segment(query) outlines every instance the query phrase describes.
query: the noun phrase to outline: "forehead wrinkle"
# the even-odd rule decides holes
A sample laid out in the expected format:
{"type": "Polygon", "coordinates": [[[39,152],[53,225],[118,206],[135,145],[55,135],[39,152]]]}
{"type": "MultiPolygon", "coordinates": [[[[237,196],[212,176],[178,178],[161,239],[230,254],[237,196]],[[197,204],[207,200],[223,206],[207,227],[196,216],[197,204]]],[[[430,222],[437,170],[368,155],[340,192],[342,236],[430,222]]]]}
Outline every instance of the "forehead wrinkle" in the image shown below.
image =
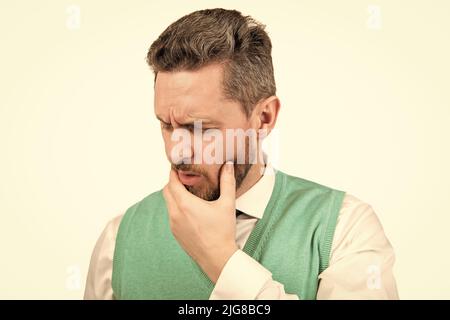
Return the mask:
{"type": "MultiPolygon", "coordinates": [[[[194,124],[194,121],[201,121],[206,124],[209,123],[214,122],[209,118],[211,117],[204,113],[206,112],[201,112],[197,110],[192,110],[195,108],[192,106],[182,106],[180,105],[175,107],[171,107],[172,111],[169,110],[169,112],[172,112],[172,115],[175,121],[179,124],[194,124]]],[[[209,108],[210,111],[213,108],[209,108]]]]}
{"type": "Polygon", "coordinates": [[[180,117],[174,117],[175,122],[181,125],[189,125],[194,124],[195,121],[201,121],[202,124],[208,124],[212,122],[207,118],[200,117],[188,114],[184,115],[186,116],[180,117]]]}
{"type": "Polygon", "coordinates": [[[179,124],[183,124],[185,121],[186,116],[186,112],[185,108],[179,107],[170,107],[169,112],[171,115],[171,119],[173,118],[174,121],[179,124]]]}
{"type": "Polygon", "coordinates": [[[195,121],[202,121],[202,123],[210,123],[212,122],[210,118],[202,116],[201,114],[197,114],[191,110],[188,112],[187,113],[187,119],[192,123],[195,121]]]}

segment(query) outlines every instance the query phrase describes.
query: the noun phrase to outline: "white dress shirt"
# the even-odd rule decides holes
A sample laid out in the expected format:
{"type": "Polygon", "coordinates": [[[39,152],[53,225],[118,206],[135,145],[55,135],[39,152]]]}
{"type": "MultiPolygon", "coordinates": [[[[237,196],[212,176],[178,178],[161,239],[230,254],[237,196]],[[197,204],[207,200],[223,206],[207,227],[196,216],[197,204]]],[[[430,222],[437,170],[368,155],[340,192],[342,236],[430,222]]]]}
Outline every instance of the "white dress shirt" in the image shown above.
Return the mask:
{"type": "MultiPolygon", "coordinates": [[[[317,299],[399,299],[392,270],[395,258],[393,250],[374,211],[370,206],[350,194],[346,194],[339,214],[332,244],[329,267],[318,276],[319,283],[317,299]]],[[[272,273],[242,250],[257,221],[261,219],[274,187],[275,177],[273,168],[268,163],[265,173],[252,188],[236,199],[236,208],[244,212],[236,218],[236,242],[239,248],[228,260],[221,273],[209,298],[210,300],[225,299],[242,299],[255,300],[283,299],[294,300],[303,298],[284,290],[284,285],[272,279],[272,273]]],[[[85,299],[114,299],[111,283],[112,275],[112,265],[117,232],[123,213],[109,221],[98,240],[92,253],[84,296],[85,299]]]]}

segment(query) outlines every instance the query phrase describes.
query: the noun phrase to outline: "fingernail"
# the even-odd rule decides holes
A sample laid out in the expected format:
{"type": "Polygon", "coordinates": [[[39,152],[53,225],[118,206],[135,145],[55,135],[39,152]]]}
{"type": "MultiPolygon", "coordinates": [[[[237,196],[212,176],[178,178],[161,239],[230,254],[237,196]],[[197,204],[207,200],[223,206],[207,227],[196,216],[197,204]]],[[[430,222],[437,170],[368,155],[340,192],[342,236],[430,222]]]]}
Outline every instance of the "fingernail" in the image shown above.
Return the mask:
{"type": "Polygon", "coordinates": [[[227,160],[226,165],[227,172],[232,173],[233,173],[234,168],[233,163],[232,161],[228,161],[227,160]]]}

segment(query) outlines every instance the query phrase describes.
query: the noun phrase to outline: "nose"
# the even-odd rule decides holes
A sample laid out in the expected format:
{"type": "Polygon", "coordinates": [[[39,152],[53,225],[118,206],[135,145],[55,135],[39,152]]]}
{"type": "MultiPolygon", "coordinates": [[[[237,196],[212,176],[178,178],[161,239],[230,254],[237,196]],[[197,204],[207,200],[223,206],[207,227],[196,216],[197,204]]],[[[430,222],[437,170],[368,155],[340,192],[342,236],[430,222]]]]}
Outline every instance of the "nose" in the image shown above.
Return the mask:
{"type": "Polygon", "coordinates": [[[193,164],[194,149],[193,140],[193,135],[187,130],[183,128],[174,128],[169,138],[169,141],[166,141],[166,152],[169,157],[169,161],[175,165],[180,164],[193,164]]]}

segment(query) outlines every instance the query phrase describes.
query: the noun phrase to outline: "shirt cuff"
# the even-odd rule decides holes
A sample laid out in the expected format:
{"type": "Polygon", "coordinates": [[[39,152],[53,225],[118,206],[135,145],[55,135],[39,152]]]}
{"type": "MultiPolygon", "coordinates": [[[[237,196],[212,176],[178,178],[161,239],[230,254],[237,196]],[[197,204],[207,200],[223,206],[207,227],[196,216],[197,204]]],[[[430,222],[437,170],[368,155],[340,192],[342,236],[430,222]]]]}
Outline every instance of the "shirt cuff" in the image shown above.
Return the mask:
{"type": "Polygon", "coordinates": [[[228,260],[221,272],[209,299],[212,300],[254,300],[263,288],[266,282],[272,278],[272,273],[261,265],[261,264],[241,250],[239,248],[228,260]]]}

